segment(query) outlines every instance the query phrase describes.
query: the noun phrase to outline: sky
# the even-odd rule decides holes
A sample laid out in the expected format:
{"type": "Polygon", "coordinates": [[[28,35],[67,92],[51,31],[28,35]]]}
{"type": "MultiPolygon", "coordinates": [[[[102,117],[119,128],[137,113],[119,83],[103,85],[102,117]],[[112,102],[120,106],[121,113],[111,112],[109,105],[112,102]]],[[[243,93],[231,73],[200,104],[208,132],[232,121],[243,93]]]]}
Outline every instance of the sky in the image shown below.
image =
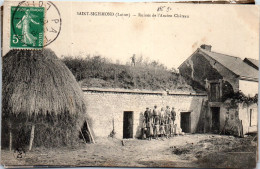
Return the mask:
{"type": "MultiPolygon", "coordinates": [[[[58,57],[67,56],[77,56],[81,57],[98,55],[108,58],[114,62],[118,61],[123,64],[127,62],[133,54],[158,61],[164,64],[169,68],[176,68],[186,59],[202,44],[212,45],[212,51],[244,58],[246,57],[258,59],[259,55],[259,11],[257,6],[247,5],[248,6],[232,5],[225,6],[221,5],[174,4],[142,3],[128,4],[130,3],[98,3],[76,2],[55,2],[62,19],[62,25],[60,33],[56,40],[46,47],[55,51],[58,57]],[[168,14],[173,15],[175,14],[188,16],[188,18],[176,17],[135,17],[132,15],[145,14],[167,14],[167,12],[157,12],[157,8],[162,5],[172,9],[168,14]],[[130,12],[131,17],[114,17],[77,15],[77,12],[104,12],[104,11],[129,14],[130,12]]],[[[9,50],[4,41],[4,54],[9,50]]]]}

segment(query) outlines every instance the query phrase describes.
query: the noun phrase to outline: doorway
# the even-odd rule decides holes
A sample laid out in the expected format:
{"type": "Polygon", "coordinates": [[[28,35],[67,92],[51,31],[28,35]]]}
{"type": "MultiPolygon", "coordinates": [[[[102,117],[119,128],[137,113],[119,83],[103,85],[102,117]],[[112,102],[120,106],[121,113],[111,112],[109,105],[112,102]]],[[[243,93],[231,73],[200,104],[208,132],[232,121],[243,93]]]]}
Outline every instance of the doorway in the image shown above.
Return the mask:
{"type": "Polygon", "coordinates": [[[133,111],[124,111],[123,122],[123,138],[133,138],[133,111]]]}
{"type": "Polygon", "coordinates": [[[92,134],[91,133],[90,128],[87,121],[85,119],[85,121],[82,126],[79,132],[79,137],[81,140],[82,138],[84,142],[87,143],[93,143],[95,142],[92,134]]]}
{"type": "Polygon", "coordinates": [[[215,133],[219,133],[220,129],[220,107],[211,107],[212,119],[212,132],[215,133]]]}
{"type": "Polygon", "coordinates": [[[181,128],[183,132],[187,133],[191,133],[191,119],[190,112],[181,112],[181,128]]]}

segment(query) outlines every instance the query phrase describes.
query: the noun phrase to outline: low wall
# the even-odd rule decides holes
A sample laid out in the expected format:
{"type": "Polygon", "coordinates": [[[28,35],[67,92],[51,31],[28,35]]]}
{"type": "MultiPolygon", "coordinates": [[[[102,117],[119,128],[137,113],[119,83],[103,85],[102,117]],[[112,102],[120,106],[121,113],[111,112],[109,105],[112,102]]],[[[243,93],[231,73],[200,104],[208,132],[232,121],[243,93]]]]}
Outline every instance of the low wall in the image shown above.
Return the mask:
{"type": "Polygon", "coordinates": [[[167,92],[169,93],[158,91],[140,91],[117,89],[119,90],[111,89],[104,89],[82,88],[85,98],[87,105],[87,112],[91,119],[92,117],[92,126],[94,133],[96,137],[107,137],[113,129],[113,119],[114,121],[114,125],[117,138],[122,139],[123,137],[123,115],[124,111],[133,111],[134,117],[133,121],[134,133],[134,137],[138,137],[140,135],[140,131],[143,119],[142,114],[145,111],[146,107],[153,109],[154,105],[158,105],[159,111],[163,106],[164,108],[167,106],[174,107],[177,114],[176,119],[176,124],[180,127],[180,112],[191,112],[191,131],[193,134],[196,130],[201,111],[202,104],[203,100],[206,100],[206,95],[187,93],[167,92]]]}

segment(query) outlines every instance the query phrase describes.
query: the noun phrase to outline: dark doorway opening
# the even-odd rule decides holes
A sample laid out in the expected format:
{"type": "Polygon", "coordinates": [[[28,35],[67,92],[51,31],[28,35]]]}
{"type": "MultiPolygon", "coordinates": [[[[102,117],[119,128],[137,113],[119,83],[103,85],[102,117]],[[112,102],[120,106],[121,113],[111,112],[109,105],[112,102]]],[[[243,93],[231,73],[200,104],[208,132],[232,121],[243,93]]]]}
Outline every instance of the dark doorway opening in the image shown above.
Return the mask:
{"type": "Polygon", "coordinates": [[[90,129],[87,123],[87,122],[86,120],[83,124],[83,125],[80,130],[79,133],[79,137],[81,140],[82,138],[85,143],[89,143],[93,142],[92,137],[91,139],[90,132],[89,133],[90,129]]]}
{"type": "Polygon", "coordinates": [[[215,133],[219,133],[220,129],[220,107],[211,107],[212,119],[212,132],[215,133]]]}
{"type": "Polygon", "coordinates": [[[191,121],[190,112],[181,112],[181,128],[183,132],[187,133],[191,133],[191,121]]]}
{"type": "Polygon", "coordinates": [[[123,122],[123,138],[133,138],[133,111],[124,111],[123,122]]]}

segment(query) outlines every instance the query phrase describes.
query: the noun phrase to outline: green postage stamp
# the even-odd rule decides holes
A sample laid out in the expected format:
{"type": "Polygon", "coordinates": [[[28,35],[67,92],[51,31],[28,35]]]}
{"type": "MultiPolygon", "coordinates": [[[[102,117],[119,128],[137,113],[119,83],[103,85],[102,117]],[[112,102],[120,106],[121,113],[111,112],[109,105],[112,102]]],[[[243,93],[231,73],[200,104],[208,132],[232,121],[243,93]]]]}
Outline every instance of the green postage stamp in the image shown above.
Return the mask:
{"type": "Polygon", "coordinates": [[[16,6],[12,6],[11,9],[11,23],[10,46],[11,48],[22,49],[39,49],[43,48],[44,44],[44,7],[32,7],[16,6]]]}

